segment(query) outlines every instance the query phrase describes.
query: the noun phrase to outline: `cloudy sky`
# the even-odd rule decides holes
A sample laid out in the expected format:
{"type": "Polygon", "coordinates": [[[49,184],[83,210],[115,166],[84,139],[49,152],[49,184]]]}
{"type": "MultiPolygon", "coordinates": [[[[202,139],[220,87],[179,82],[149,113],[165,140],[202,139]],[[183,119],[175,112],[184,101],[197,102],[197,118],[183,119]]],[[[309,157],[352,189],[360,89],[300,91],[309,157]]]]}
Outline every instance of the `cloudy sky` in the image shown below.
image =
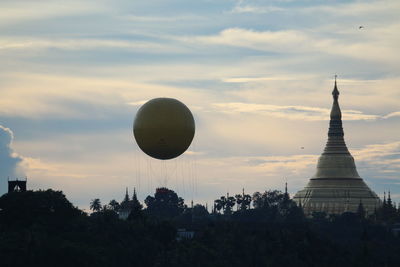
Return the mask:
{"type": "Polygon", "coordinates": [[[232,194],[240,192],[243,186],[248,193],[270,189],[283,189],[287,180],[291,194],[302,188],[314,172],[317,160],[326,143],[333,77],[337,73],[346,142],[356,161],[359,173],[379,195],[390,188],[396,202],[400,201],[400,33],[400,0],[354,1],[305,1],[165,0],[133,1],[124,0],[70,1],[19,1],[3,0],[0,9],[0,135],[1,193],[5,193],[7,177],[28,177],[28,187],[32,189],[61,189],[75,205],[86,209],[91,199],[98,197],[105,203],[114,198],[121,201],[126,187],[136,187],[142,200],[158,186],[169,186],[188,201],[209,202],[228,191],[232,194]],[[171,97],[179,99],[191,109],[195,117],[197,130],[193,144],[181,158],[164,162],[151,159],[139,150],[132,136],[132,121],[141,103],[156,97],[171,97]]]}

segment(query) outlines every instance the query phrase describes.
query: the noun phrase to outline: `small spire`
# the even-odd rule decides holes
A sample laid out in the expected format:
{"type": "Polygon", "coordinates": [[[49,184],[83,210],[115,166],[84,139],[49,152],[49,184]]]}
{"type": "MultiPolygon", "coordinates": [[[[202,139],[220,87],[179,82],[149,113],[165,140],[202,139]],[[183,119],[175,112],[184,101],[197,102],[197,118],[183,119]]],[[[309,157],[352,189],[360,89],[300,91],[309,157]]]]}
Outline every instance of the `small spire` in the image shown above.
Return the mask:
{"type": "Polygon", "coordinates": [[[244,189],[243,187],[242,189],[242,196],[244,197],[245,194],[244,189]]]}
{"type": "Polygon", "coordinates": [[[338,100],[339,92],[337,88],[336,75],[335,78],[335,83],[334,88],[332,92],[333,98],[333,102],[330,114],[330,121],[328,135],[328,142],[324,152],[329,152],[335,150],[335,154],[339,150],[341,150],[348,154],[348,151],[343,138],[344,134],[342,124],[342,116],[338,100]]]}
{"type": "Polygon", "coordinates": [[[339,95],[340,94],[338,89],[337,88],[337,75],[335,75],[334,89],[333,89],[332,93],[334,100],[337,100],[339,95]]]}
{"type": "Polygon", "coordinates": [[[127,202],[130,201],[128,193],[128,187],[126,187],[126,192],[123,202],[127,202]]]}
{"type": "Polygon", "coordinates": [[[285,191],[284,196],[284,200],[287,204],[287,202],[290,198],[288,192],[287,186],[287,182],[285,182],[285,191]]]}

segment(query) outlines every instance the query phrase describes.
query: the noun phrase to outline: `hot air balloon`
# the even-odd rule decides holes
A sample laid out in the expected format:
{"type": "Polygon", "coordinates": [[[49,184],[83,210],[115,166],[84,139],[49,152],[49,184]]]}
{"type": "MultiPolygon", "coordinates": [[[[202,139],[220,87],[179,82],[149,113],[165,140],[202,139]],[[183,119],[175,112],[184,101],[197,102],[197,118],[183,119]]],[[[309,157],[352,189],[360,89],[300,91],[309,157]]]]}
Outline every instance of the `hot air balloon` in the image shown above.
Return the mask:
{"type": "Polygon", "coordinates": [[[138,111],[135,118],[133,126],[133,131],[136,142],[142,151],[151,157],[162,160],[172,159],[184,153],[190,145],[193,139],[195,131],[195,124],[193,116],[190,110],[181,102],[172,98],[155,98],[145,103],[138,111]]]}

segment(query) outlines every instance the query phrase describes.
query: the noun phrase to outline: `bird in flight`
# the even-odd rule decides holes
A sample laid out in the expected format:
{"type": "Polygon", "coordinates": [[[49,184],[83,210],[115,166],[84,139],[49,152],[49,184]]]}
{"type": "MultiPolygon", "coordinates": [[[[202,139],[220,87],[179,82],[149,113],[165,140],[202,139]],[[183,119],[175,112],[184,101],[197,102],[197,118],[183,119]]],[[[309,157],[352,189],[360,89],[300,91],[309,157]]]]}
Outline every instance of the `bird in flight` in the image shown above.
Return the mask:
{"type": "Polygon", "coordinates": [[[359,26],[359,29],[364,29],[364,26],[360,25],[362,26],[359,26]]]}

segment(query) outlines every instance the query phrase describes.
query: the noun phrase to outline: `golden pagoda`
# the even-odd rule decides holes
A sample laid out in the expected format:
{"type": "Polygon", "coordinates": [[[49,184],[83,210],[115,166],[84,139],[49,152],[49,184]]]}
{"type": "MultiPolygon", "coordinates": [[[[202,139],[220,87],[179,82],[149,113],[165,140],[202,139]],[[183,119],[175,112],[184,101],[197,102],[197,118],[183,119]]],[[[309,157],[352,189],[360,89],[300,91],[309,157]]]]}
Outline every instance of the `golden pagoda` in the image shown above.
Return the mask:
{"type": "Polygon", "coordinates": [[[370,214],[381,205],[380,199],[366,184],[362,178],[358,174],[354,160],[347,147],[344,140],[344,134],[342,125],[341,112],[338,100],[339,94],[335,76],[335,82],[333,92],[333,103],[330,115],[330,120],[327,143],[323,153],[319,158],[315,174],[310,180],[303,190],[298,191],[294,197],[294,201],[303,208],[305,214],[310,215],[314,212],[325,212],[328,214],[340,214],[344,212],[356,212],[361,202],[366,212],[370,214]]]}

